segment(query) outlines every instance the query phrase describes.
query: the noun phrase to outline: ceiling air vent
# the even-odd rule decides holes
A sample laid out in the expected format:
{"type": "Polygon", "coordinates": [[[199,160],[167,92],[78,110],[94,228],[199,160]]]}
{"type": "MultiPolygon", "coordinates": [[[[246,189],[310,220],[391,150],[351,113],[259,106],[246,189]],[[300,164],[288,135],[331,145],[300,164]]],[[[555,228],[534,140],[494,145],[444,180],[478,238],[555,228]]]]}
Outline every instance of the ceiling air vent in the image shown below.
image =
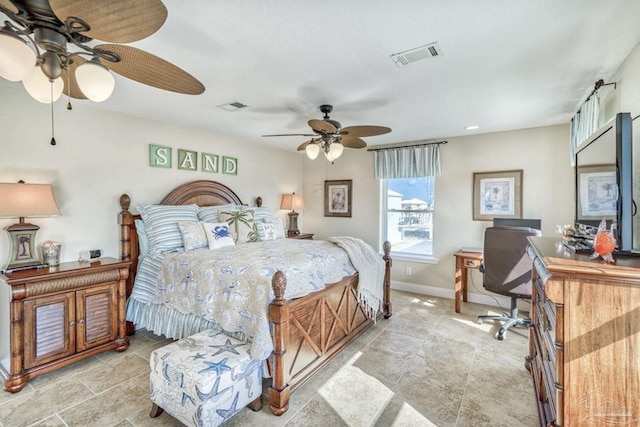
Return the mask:
{"type": "Polygon", "coordinates": [[[221,105],[218,105],[218,107],[224,110],[229,111],[236,111],[240,109],[248,107],[246,106],[248,105],[238,102],[232,102],[230,103],[225,104],[221,105]]]}
{"type": "Polygon", "coordinates": [[[417,48],[408,50],[395,54],[391,55],[391,58],[398,67],[403,67],[415,62],[434,57],[442,56],[442,51],[437,41],[417,48]]]}

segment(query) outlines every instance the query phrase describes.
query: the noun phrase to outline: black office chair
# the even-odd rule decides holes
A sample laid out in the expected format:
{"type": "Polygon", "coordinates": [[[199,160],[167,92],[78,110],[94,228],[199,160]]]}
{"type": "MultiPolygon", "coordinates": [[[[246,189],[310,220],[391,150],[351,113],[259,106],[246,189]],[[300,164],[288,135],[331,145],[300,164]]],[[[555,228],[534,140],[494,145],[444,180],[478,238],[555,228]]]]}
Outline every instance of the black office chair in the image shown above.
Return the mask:
{"type": "Polygon", "coordinates": [[[477,322],[479,324],[486,320],[496,320],[504,322],[497,334],[497,340],[503,340],[506,330],[513,326],[524,326],[528,327],[531,323],[531,319],[518,317],[517,299],[531,299],[532,287],[532,261],[527,253],[528,242],[527,237],[541,235],[540,230],[524,227],[501,226],[487,227],[484,232],[483,261],[479,269],[483,274],[483,285],[485,289],[494,293],[511,297],[511,311],[502,315],[486,315],[478,317],[477,322]]]}

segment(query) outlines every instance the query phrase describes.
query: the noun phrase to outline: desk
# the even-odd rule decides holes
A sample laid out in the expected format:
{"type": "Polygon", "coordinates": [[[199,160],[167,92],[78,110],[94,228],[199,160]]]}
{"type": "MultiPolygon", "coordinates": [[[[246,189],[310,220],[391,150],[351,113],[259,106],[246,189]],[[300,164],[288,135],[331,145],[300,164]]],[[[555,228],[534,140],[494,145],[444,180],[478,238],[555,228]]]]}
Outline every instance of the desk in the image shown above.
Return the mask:
{"type": "Polygon", "coordinates": [[[455,312],[460,313],[460,302],[462,296],[462,302],[467,302],[467,295],[468,269],[478,269],[482,261],[483,257],[482,252],[469,252],[460,250],[454,254],[456,260],[455,265],[456,265],[455,278],[455,312]]]}

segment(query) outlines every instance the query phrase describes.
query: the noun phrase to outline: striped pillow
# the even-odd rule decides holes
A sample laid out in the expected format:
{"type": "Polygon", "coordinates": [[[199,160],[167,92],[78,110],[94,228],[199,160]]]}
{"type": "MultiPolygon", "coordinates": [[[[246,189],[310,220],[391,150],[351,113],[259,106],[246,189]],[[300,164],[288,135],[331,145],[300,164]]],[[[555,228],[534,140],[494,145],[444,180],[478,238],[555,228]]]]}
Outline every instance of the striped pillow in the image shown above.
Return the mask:
{"type": "Polygon", "coordinates": [[[263,207],[253,207],[249,208],[244,208],[246,209],[255,211],[254,212],[254,221],[257,222],[261,222],[266,221],[272,218],[273,218],[273,216],[269,208],[263,207]]]}
{"type": "Polygon", "coordinates": [[[169,205],[152,205],[138,204],[137,207],[144,222],[149,239],[150,249],[154,249],[164,251],[170,251],[183,248],[183,240],[178,226],[178,222],[183,221],[198,221],[198,205],[173,206],[169,205]]]}
{"type": "Polygon", "coordinates": [[[199,221],[210,222],[220,222],[219,215],[220,210],[235,210],[240,208],[240,205],[230,204],[224,204],[226,205],[221,205],[200,207],[198,214],[199,221]]]}

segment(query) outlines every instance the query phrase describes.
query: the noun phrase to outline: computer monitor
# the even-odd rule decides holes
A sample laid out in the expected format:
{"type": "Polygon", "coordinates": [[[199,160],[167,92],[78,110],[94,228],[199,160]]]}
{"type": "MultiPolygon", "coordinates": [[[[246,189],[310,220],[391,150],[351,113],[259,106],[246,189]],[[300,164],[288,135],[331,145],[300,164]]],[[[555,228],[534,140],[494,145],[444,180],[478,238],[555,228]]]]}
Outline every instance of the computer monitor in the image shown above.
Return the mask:
{"type": "Polygon", "coordinates": [[[541,219],[535,219],[513,218],[493,218],[493,226],[503,226],[524,227],[528,227],[534,229],[541,230],[541,219]]]}

